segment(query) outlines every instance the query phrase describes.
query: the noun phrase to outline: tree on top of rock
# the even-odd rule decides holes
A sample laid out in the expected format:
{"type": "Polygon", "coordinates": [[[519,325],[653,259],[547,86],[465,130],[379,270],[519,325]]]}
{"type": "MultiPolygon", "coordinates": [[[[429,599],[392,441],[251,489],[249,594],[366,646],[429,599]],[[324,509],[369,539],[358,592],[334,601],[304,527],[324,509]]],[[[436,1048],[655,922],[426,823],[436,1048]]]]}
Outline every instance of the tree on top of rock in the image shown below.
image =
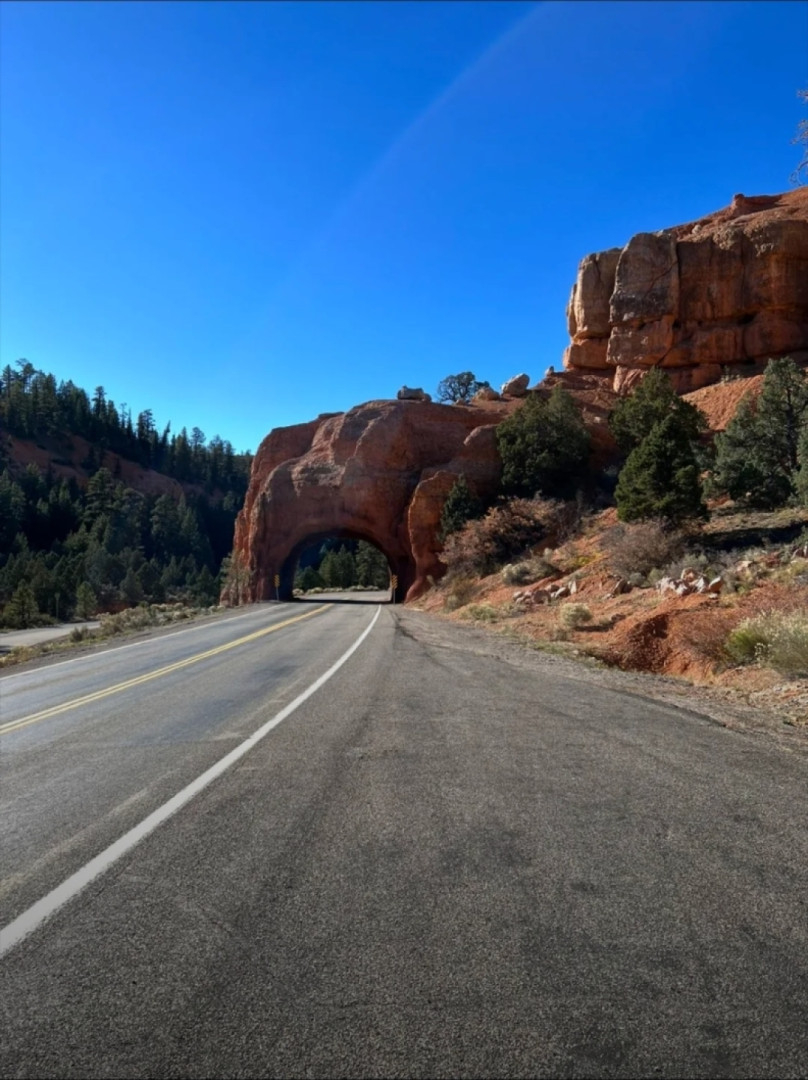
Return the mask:
{"type": "Polygon", "coordinates": [[[487,381],[478,381],[473,372],[467,371],[454,375],[449,375],[438,384],[437,391],[438,401],[443,402],[466,404],[470,402],[472,398],[480,389],[491,386],[487,381]]]}

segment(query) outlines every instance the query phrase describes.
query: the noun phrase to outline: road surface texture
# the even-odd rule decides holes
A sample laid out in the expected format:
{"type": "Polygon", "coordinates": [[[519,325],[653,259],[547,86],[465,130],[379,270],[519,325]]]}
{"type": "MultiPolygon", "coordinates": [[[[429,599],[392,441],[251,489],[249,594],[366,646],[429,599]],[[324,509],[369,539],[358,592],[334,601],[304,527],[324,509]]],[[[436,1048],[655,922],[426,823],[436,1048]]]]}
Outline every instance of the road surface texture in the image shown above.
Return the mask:
{"type": "Polygon", "coordinates": [[[200,626],[0,678],[0,951],[0,1077],[526,1076],[799,1077],[808,1074],[808,753],[768,737],[721,727],[701,715],[619,689],[612,679],[398,606],[318,602],[264,605],[200,626]],[[85,885],[52,897],[49,917],[37,926],[36,905],[146,820],[260,729],[264,737],[85,885]]]}

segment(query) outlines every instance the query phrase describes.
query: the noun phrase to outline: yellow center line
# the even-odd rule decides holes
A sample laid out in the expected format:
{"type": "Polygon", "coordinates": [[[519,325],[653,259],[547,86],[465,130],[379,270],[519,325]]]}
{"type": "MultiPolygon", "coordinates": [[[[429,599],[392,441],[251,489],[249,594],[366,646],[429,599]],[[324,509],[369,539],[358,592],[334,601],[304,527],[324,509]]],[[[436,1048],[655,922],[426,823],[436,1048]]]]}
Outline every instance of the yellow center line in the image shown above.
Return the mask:
{"type": "Polygon", "coordinates": [[[6,734],[42,720],[50,718],[80,706],[92,703],[117,693],[127,690],[250,642],[327,610],[333,604],[326,604],[311,611],[254,632],[241,638],[214,648],[112,686],[46,709],[0,726],[0,735],[6,734]]]}

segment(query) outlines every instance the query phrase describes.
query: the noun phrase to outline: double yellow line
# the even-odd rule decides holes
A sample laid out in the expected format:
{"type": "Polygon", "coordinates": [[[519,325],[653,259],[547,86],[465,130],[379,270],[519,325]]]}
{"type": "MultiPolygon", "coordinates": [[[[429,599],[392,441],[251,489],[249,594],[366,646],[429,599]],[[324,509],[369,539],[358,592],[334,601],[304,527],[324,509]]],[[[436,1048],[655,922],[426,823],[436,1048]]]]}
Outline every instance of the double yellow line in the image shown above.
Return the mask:
{"type": "Polygon", "coordinates": [[[41,711],[0,726],[0,735],[4,735],[45,719],[53,717],[75,708],[98,701],[112,695],[138,686],[260,638],[290,625],[312,617],[328,609],[332,604],[325,604],[313,610],[257,631],[228,643],[224,644],[107,688],[41,711]]]}

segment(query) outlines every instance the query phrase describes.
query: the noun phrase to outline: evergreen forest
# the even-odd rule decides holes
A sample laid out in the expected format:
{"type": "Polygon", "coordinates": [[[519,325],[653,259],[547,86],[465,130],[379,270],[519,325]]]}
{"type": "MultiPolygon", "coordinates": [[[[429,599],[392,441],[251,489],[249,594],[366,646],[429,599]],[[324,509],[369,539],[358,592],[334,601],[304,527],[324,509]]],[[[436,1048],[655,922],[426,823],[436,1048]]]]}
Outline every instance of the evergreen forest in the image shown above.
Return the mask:
{"type": "Polygon", "coordinates": [[[22,627],[117,610],[143,602],[216,603],[223,565],[231,549],[235,518],[243,502],[249,478],[251,454],[235,452],[231,444],[217,435],[208,441],[200,428],[172,433],[169,424],[160,430],[150,409],[136,415],[108,397],[102,385],[91,396],[71,381],[61,382],[22,359],[0,371],[0,621],[5,626],[22,627]],[[122,462],[130,462],[174,480],[175,495],[140,492],[122,480],[122,462]],[[25,448],[42,450],[47,468],[25,461],[25,448]]]}

